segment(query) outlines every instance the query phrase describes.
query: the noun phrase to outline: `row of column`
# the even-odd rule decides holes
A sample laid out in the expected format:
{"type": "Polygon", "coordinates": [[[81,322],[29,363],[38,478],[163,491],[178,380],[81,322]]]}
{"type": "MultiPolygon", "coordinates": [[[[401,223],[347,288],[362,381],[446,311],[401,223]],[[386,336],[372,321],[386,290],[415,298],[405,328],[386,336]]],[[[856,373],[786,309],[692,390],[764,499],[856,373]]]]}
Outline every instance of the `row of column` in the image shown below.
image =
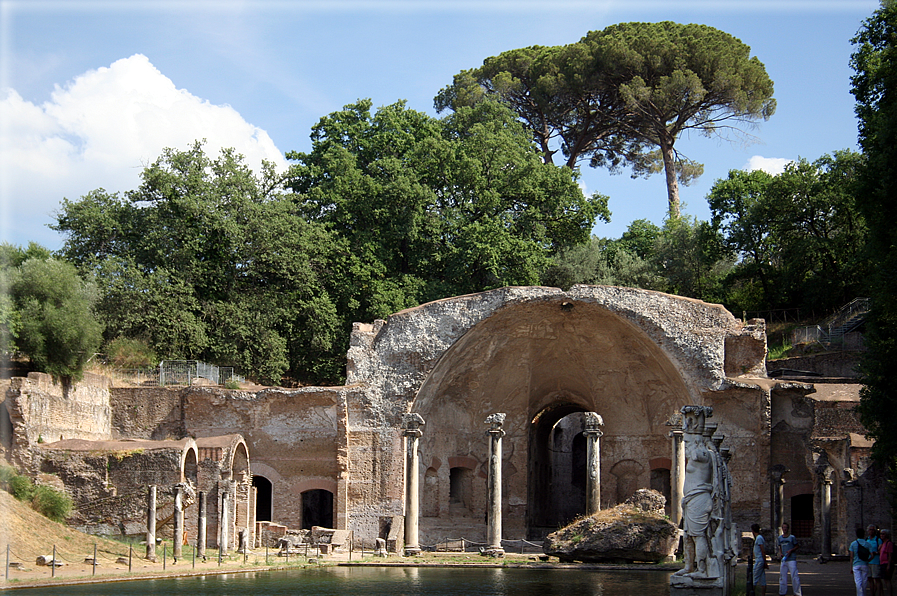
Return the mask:
{"type": "MultiPolygon", "coordinates": [[[[176,484],[174,491],[174,506],[173,533],[174,537],[172,554],[175,562],[182,556],[183,536],[185,526],[184,509],[184,487],[176,484]]],[[[156,561],[156,525],[157,485],[148,486],[147,508],[146,560],[156,561]]],[[[207,535],[207,517],[206,492],[198,492],[197,556],[205,558],[207,535]]],[[[223,491],[222,496],[219,530],[219,547],[222,555],[226,555],[229,542],[229,502],[228,491],[223,491]]]]}
{"type": "MultiPolygon", "coordinates": [[[[817,467],[820,507],[820,515],[822,527],[821,546],[822,555],[828,558],[832,553],[832,518],[831,513],[832,491],[835,475],[835,470],[824,461],[817,467]]],[[[785,465],[777,464],[770,468],[771,495],[773,507],[771,512],[772,520],[772,526],[777,533],[784,520],[784,495],[785,475],[791,471],[785,465]]]]}
{"type": "MultiPolygon", "coordinates": [[[[485,555],[500,556],[504,553],[501,543],[502,524],[502,439],[505,434],[503,426],[506,413],[493,413],[484,422],[490,427],[486,432],[489,437],[489,462],[487,476],[487,544],[485,555]]],[[[403,433],[406,439],[405,556],[420,555],[419,534],[419,443],[422,432],[421,427],[426,423],[418,413],[406,413],[403,417],[403,433]]],[[[600,428],[603,424],[601,416],[593,412],[586,412],[584,435],[586,439],[587,480],[586,499],[588,515],[600,511],[600,438],[603,434],[600,428]]]]}

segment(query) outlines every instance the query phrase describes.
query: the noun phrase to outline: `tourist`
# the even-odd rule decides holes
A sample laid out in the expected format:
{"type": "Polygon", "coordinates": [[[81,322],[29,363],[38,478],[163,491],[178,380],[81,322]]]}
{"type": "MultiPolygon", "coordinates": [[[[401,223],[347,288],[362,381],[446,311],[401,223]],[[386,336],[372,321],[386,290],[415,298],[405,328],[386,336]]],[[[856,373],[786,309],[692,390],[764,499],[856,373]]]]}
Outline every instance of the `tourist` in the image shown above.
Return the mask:
{"type": "Polygon", "coordinates": [[[892,592],[891,581],[894,569],[893,548],[893,544],[889,530],[884,529],[880,532],[882,541],[879,551],[882,588],[884,596],[891,596],[892,592]]]}
{"type": "Polygon", "coordinates": [[[873,554],[873,558],[868,562],[869,574],[869,588],[870,596],[881,596],[882,588],[879,552],[882,542],[878,535],[877,527],[871,523],[867,528],[866,535],[866,540],[867,547],[873,554]]]}
{"type": "Polygon", "coordinates": [[[798,549],[798,543],[796,537],[789,533],[789,524],[783,523],[781,527],[782,533],[777,539],[777,549],[781,558],[779,590],[779,594],[783,596],[787,593],[788,579],[789,572],[791,576],[791,582],[794,596],[801,596],[801,589],[796,560],[796,552],[798,549]]]}
{"type": "Polygon", "coordinates": [[[865,534],[862,528],[856,528],[856,540],[851,543],[848,550],[853,554],[851,568],[855,583],[857,596],[866,596],[865,588],[868,577],[868,562],[860,558],[858,550],[860,545],[868,549],[866,542],[863,538],[865,534]]]}
{"type": "Polygon", "coordinates": [[[766,592],[766,570],[768,566],[766,559],[765,544],[765,540],[760,532],[760,525],[755,523],[751,527],[754,538],[753,551],[753,584],[755,588],[759,587],[761,596],[765,596],[766,592]]]}

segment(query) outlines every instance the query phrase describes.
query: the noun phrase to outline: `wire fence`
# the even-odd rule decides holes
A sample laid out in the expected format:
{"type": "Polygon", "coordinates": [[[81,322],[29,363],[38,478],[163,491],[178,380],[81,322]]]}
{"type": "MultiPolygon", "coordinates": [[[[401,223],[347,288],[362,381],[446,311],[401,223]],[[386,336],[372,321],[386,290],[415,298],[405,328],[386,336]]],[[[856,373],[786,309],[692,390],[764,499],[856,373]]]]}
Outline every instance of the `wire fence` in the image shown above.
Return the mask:
{"type": "Polygon", "coordinates": [[[105,369],[104,374],[120,382],[141,386],[190,386],[204,381],[212,385],[224,385],[229,382],[241,383],[246,381],[244,377],[236,374],[234,367],[222,367],[194,360],[164,360],[156,367],[129,369],[111,368],[105,369]]]}
{"type": "MultiPolygon", "coordinates": [[[[481,552],[486,549],[489,545],[488,543],[462,538],[444,538],[437,542],[430,545],[421,545],[422,549],[431,552],[481,552]]],[[[515,552],[521,554],[543,552],[543,547],[542,543],[536,543],[528,541],[524,539],[501,539],[501,547],[507,552],[515,552]]]]}

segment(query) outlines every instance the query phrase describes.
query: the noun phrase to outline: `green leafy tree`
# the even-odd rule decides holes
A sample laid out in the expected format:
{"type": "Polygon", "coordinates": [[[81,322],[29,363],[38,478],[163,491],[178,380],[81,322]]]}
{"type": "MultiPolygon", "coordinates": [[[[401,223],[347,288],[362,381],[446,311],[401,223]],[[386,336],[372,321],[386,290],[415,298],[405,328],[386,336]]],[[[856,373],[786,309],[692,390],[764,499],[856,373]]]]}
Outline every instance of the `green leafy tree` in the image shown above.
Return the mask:
{"type": "Polygon", "coordinates": [[[742,309],[803,307],[820,311],[831,310],[866,292],[869,269],[866,257],[866,222],[857,205],[857,180],[863,161],[862,155],[849,151],[839,151],[810,162],[803,158],[787,166],[784,172],[775,176],[760,171],[750,172],[731,171],[727,178],[716,182],[707,197],[713,215],[712,224],[723,235],[726,246],[737,254],[738,262],[729,279],[729,285],[738,290],[739,298],[729,297],[729,305],[742,309]],[[750,291],[758,285],[761,292],[750,291]]]}
{"type": "Polygon", "coordinates": [[[487,97],[495,97],[513,109],[530,130],[548,163],[559,146],[570,167],[587,158],[592,166],[608,166],[613,171],[626,162],[633,166],[636,175],[648,175],[663,170],[666,176],[670,218],[680,216],[678,182],[688,183],[702,173],[703,167],[679,154],[674,145],[683,132],[695,130],[707,135],[743,132],[739,127],[769,118],[774,112],[773,85],[762,63],[750,54],[750,48],[730,35],[706,25],[663,23],[624,23],[589,33],[577,43],[559,47],[534,47],[508,51],[486,60],[481,68],[462,71],[435,99],[437,110],[475,104],[487,97]]]}
{"type": "MultiPolygon", "coordinates": [[[[707,197],[712,215],[711,224],[723,234],[725,244],[738,258],[737,267],[730,280],[730,285],[736,288],[739,298],[733,303],[741,310],[771,308],[774,301],[776,251],[771,233],[775,212],[767,208],[766,195],[774,176],[760,170],[749,172],[733,169],[725,179],[717,180],[707,197]],[[751,286],[756,281],[762,290],[759,302],[754,302],[755,293],[741,291],[747,286],[751,286]],[[744,296],[751,296],[745,303],[744,296]]],[[[733,304],[731,295],[728,300],[733,304]]]]}
{"type": "Polygon", "coordinates": [[[489,100],[465,107],[440,120],[406,108],[404,101],[371,112],[371,101],[362,100],[322,119],[312,130],[313,151],[287,154],[295,163],[290,172],[290,185],[308,218],[325,224],[345,241],[350,254],[346,257],[340,287],[332,288],[341,310],[357,320],[368,320],[434,299],[508,285],[536,284],[552,250],[585,241],[596,216],[608,216],[604,196],[584,197],[571,170],[543,163],[528,133],[509,110],[489,100]]]}
{"type": "Polygon", "coordinates": [[[872,284],[872,306],[865,339],[867,349],[862,365],[864,386],[861,392],[860,415],[864,425],[875,442],[873,452],[889,470],[893,481],[897,459],[897,419],[893,414],[897,406],[897,371],[893,365],[897,360],[897,246],[892,239],[897,224],[897,175],[893,169],[897,159],[897,34],[897,3],[886,1],[864,24],[853,41],[855,48],[851,63],[855,73],[852,79],[852,92],[856,99],[856,112],[859,119],[859,142],[866,159],[857,200],[869,226],[869,253],[873,263],[872,284]]]}
{"type": "Polygon", "coordinates": [[[15,272],[11,284],[11,293],[19,319],[15,334],[16,345],[30,358],[37,368],[67,384],[82,378],[84,364],[93,356],[101,341],[103,327],[94,314],[95,292],[92,286],[82,281],[73,265],[56,259],[31,258],[22,263],[15,272]]]}
{"type": "Polygon", "coordinates": [[[62,254],[96,279],[103,291],[98,309],[109,330],[109,340],[122,336],[143,341],[162,359],[201,359],[223,365],[235,365],[244,373],[265,383],[279,384],[284,374],[303,382],[317,382],[338,377],[339,348],[333,343],[338,327],[324,282],[331,272],[331,254],[338,248],[322,225],[306,221],[290,194],[283,191],[278,175],[266,166],[259,175],[253,174],[233,151],[225,150],[216,159],[206,155],[200,142],[183,151],[169,150],[143,171],[140,187],[121,196],[95,191],[74,202],[64,200],[55,228],[67,235],[62,254]]]}

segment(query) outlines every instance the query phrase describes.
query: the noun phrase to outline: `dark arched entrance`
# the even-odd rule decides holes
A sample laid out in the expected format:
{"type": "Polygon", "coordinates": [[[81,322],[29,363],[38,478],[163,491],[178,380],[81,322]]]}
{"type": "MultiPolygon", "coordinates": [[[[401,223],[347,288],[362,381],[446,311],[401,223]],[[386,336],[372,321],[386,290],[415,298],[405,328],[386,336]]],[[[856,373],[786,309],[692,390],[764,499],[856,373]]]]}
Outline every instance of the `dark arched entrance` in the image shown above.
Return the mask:
{"type": "Polygon", "coordinates": [[[585,439],[582,433],[582,413],[586,409],[574,403],[563,402],[545,408],[533,418],[529,431],[528,525],[528,538],[539,539],[585,513],[586,469],[585,439]]]}
{"type": "Polygon", "coordinates": [[[256,491],[256,498],[255,517],[256,521],[273,521],[272,513],[273,486],[270,480],[261,475],[254,475],[252,479],[252,484],[256,491]]]}
{"type": "Polygon", "coordinates": [[[310,529],[314,526],[318,526],[329,528],[333,528],[333,493],[329,491],[321,489],[315,489],[306,491],[302,493],[302,529],[310,529]]]}

